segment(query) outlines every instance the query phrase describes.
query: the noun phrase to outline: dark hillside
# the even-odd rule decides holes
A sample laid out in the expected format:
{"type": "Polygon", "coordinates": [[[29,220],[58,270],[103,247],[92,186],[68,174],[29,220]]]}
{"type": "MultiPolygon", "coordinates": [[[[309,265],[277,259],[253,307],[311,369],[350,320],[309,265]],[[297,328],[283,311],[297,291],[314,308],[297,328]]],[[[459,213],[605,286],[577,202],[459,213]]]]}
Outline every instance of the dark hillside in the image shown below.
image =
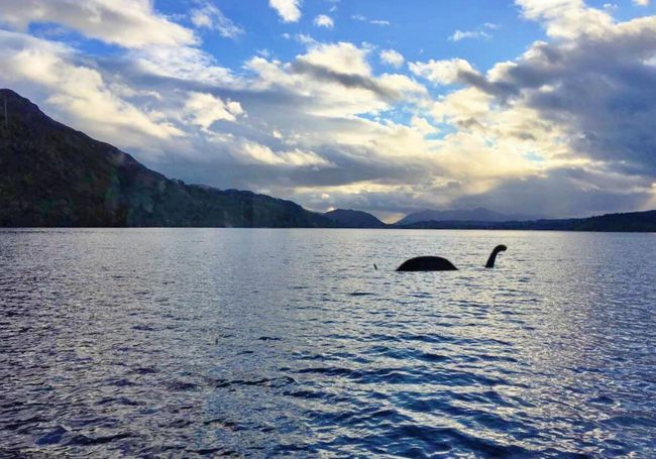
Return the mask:
{"type": "Polygon", "coordinates": [[[323,216],[306,210],[294,203],[246,191],[229,190],[224,191],[202,186],[187,185],[150,170],[125,153],[113,146],[93,139],[49,118],[28,100],[9,90],[0,90],[0,192],[0,226],[21,227],[102,227],[106,226],[223,227],[317,227],[332,226],[332,222],[323,216]],[[5,118],[4,104],[6,99],[8,123],[5,118]]]}

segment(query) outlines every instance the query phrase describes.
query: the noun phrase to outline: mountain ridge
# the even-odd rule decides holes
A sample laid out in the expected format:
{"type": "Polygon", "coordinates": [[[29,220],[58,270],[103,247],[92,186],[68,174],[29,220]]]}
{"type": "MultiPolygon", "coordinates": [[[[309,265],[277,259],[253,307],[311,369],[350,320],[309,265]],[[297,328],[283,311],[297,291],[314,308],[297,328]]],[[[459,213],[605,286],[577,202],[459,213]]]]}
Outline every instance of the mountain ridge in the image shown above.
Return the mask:
{"type": "Polygon", "coordinates": [[[400,229],[469,230],[514,230],[537,231],[600,232],[656,232],[656,210],[650,211],[607,214],[584,218],[570,219],[544,219],[532,221],[487,222],[447,221],[440,222],[434,221],[420,222],[409,225],[399,226],[400,229]]]}
{"type": "Polygon", "coordinates": [[[400,226],[405,226],[427,221],[446,222],[466,221],[469,222],[492,222],[515,221],[526,221],[539,220],[541,217],[518,214],[505,214],[481,207],[469,210],[461,209],[441,210],[427,209],[411,213],[394,224],[400,226]]]}
{"type": "Polygon", "coordinates": [[[7,104],[9,114],[8,121],[3,110],[0,116],[0,226],[11,227],[149,227],[331,227],[334,223],[320,214],[311,212],[292,202],[257,194],[250,191],[228,190],[224,191],[201,185],[188,185],[147,168],[128,154],[107,143],[98,141],[47,116],[35,104],[11,90],[1,89],[0,95],[7,104]]]}
{"type": "Polygon", "coordinates": [[[363,211],[348,209],[336,209],[323,214],[333,221],[337,226],[347,228],[383,228],[388,226],[373,215],[363,211]]]}

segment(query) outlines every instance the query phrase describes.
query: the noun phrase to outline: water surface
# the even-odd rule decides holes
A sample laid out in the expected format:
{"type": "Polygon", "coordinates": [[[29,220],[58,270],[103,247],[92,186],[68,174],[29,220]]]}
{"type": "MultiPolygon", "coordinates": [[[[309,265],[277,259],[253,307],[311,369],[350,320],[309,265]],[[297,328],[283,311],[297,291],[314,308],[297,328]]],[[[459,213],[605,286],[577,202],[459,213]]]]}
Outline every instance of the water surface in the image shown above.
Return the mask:
{"type": "Polygon", "coordinates": [[[656,286],[656,235],[615,234],[366,230],[105,229],[101,230],[0,230],[0,457],[449,457],[656,457],[656,286]],[[454,273],[394,273],[394,269],[410,255],[445,255],[462,270],[454,273]],[[494,271],[482,269],[490,250],[500,242],[509,246],[494,271]]]}

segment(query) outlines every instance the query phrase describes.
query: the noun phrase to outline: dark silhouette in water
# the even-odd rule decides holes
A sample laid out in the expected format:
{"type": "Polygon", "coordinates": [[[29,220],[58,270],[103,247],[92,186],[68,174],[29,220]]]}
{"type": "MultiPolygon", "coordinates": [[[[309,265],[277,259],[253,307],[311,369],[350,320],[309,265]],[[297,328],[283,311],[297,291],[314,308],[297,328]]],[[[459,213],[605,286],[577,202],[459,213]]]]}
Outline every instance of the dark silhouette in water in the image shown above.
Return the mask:
{"type": "MultiPolygon", "coordinates": [[[[400,272],[441,271],[454,271],[459,270],[450,261],[444,258],[432,256],[424,256],[422,257],[417,257],[406,261],[396,270],[400,272]]],[[[493,268],[495,265],[496,258],[499,253],[508,249],[505,245],[498,245],[491,253],[485,266],[487,268],[493,268]]]]}
{"type": "Polygon", "coordinates": [[[491,253],[485,266],[487,268],[494,268],[497,256],[500,252],[503,252],[507,250],[507,247],[504,245],[498,245],[491,253]]]}
{"type": "Polygon", "coordinates": [[[458,270],[450,261],[444,258],[432,256],[424,256],[410,259],[403,263],[397,270],[402,272],[423,271],[454,271],[458,270]]]}

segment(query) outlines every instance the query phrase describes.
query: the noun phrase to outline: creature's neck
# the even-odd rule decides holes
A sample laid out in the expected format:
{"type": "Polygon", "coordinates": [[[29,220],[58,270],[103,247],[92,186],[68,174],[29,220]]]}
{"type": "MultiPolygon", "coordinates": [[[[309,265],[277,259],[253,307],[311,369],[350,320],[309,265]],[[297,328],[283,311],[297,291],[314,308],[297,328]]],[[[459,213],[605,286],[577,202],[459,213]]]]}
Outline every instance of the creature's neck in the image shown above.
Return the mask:
{"type": "Polygon", "coordinates": [[[495,248],[492,253],[491,253],[485,266],[487,268],[494,268],[497,256],[500,251],[500,250],[495,248]]]}

